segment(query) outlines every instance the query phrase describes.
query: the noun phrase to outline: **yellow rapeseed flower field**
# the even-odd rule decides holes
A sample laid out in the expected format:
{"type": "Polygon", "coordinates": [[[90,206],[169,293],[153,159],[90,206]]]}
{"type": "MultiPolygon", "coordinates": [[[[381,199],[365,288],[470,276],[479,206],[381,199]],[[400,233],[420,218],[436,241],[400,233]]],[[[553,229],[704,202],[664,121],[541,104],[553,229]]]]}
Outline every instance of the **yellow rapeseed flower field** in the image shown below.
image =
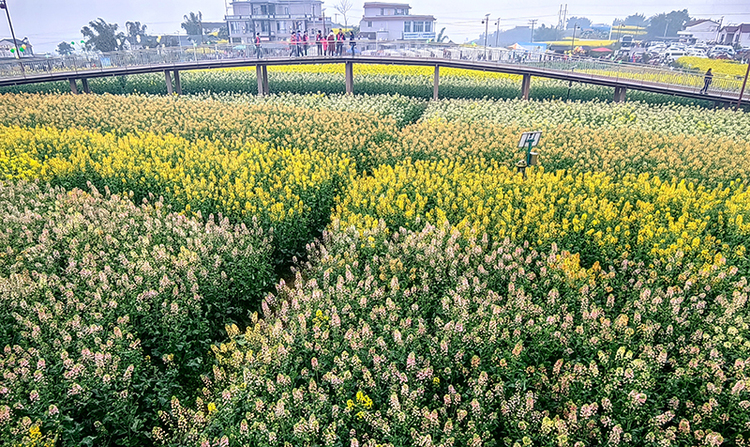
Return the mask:
{"type": "Polygon", "coordinates": [[[497,240],[527,241],[538,247],[547,248],[554,244],[579,253],[584,261],[590,265],[596,262],[608,263],[627,255],[631,259],[666,262],[685,257],[709,264],[720,251],[737,259],[745,258],[750,210],[747,185],[735,183],[710,189],[682,181],[665,182],[648,174],[628,175],[621,179],[595,172],[572,174],[531,169],[527,179],[497,162],[409,161],[378,168],[371,177],[362,178],[352,184],[337,205],[334,220],[340,220],[342,227],[352,225],[363,231],[376,228],[381,220],[393,231],[403,228],[418,230],[427,222],[440,225],[447,221],[466,232],[486,233],[497,240]]]}

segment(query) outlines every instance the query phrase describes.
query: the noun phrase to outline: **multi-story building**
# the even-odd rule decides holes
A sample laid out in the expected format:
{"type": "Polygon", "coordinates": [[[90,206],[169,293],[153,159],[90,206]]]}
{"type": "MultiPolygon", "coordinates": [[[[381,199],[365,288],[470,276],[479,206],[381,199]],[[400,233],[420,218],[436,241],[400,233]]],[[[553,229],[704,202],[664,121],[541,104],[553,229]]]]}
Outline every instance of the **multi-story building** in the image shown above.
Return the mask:
{"type": "Polygon", "coordinates": [[[727,45],[738,45],[741,47],[746,48],[750,47],[750,24],[742,24],[738,25],[732,25],[723,27],[720,31],[718,40],[720,44],[727,45]]]}
{"type": "Polygon", "coordinates": [[[711,20],[701,19],[689,22],[685,24],[685,28],[677,33],[679,35],[697,43],[704,43],[717,40],[720,28],[720,23],[711,20]]]}
{"type": "Polygon", "coordinates": [[[360,23],[360,34],[370,39],[385,40],[426,40],[435,39],[436,18],[431,15],[414,15],[410,13],[411,8],[409,4],[401,3],[367,2],[364,5],[364,15],[360,23]]]}
{"type": "Polygon", "coordinates": [[[263,41],[287,40],[293,30],[308,31],[312,37],[318,30],[325,31],[332,29],[330,18],[323,16],[321,0],[235,0],[231,2],[232,14],[225,17],[228,24],[231,43],[253,43],[256,32],[260,34],[263,41]]]}

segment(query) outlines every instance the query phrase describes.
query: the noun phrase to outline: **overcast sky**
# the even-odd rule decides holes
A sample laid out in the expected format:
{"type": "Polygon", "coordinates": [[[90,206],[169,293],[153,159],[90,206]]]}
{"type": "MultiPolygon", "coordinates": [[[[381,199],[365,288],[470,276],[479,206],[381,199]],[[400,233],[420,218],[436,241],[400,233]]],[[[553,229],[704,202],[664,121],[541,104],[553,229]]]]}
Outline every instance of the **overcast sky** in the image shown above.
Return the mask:
{"type": "MultiPolygon", "coordinates": [[[[117,22],[123,29],[125,21],[139,21],[146,24],[150,33],[173,33],[179,30],[183,15],[191,11],[202,11],[205,21],[222,21],[225,13],[225,0],[7,0],[18,39],[28,36],[37,53],[52,51],[60,41],[81,40],[80,29],[91,20],[101,17],[108,22],[117,22]]],[[[539,19],[538,26],[542,23],[556,26],[561,0],[529,0],[520,3],[492,0],[411,0],[412,14],[433,14],[438,20],[438,30],[446,26],[446,33],[454,41],[459,42],[478,37],[484,30],[480,20],[489,12],[493,23],[497,16],[501,18],[501,29],[508,29],[518,25],[527,25],[530,18],[539,19]]],[[[677,9],[687,9],[692,17],[718,19],[724,16],[724,23],[750,23],[750,0],[652,0],[612,1],[586,0],[568,3],[568,16],[586,16],[596,23],[611,23],[614,18],[622,18],[633,13],[641,13],[648,16],[677,9]]],[[[350,20],[358,23],[363,13],[363,1],[353,0],[355,6],[349,14],[350,20]]],[[[0,37],[10,36],[6,19],[0,15],[0,37]]],[[[326,14],[335,14],[333,5],[339,1],[327,0],[326,14]]]]}

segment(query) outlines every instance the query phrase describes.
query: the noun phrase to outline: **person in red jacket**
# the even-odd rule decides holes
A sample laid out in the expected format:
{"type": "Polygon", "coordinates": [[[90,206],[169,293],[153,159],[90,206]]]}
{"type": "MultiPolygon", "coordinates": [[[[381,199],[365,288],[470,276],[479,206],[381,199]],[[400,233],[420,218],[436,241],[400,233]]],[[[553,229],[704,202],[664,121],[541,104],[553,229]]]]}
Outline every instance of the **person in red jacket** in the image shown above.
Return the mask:
{"type": "Polygon", "coordinates": [[[305,30],[302,39],[304,56],[308,56],[309,41],[309,37],[308,32],[309,31],[305,30]]]}
{"type": "Polygon", "coordinates": [[[346,38],[344,33],[342,29],[340,29],[336,37],[337,37],[337,52],[339,56],[343,56],[344,50],[344,46],[346,38]]]}
{"type": "Polygon", "coordinates": [[[262,58],[262,54],[261,43],[260,33],[256,33],[255,40],[255,50],[256,56],[258,59],[262,58]]]}

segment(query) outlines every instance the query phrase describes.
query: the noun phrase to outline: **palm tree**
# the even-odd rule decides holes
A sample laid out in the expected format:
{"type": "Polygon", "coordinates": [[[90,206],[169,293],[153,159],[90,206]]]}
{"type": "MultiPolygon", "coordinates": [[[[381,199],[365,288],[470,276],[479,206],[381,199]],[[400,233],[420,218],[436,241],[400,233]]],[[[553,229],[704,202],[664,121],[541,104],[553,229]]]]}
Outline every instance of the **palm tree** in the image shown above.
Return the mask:
{"type": "Polygon", "coordinates": [[[445,29],[447,28],[443,27],[439,33],[436,39],[436,42],[441,43],[446,42],[444,41],[449,41],[449,37],[446,35],[444,35],[445,29]]]}
{"type": "Polygon", "coordinates": [[[202,12],[198,11],[197,16],[195,13],[191,12],[187,15],[184,16],[184,22],[180,25],[185,30],[188,35],[201,37],[201,44],[202,42],[202,12]]]}
{"type": "Polygon", "coordinates": [[[139,43],[138,36],[142,39],[146,34],[147,25],[141,25],[139,21],[133,22],[128,21],[126,24],[127,37],[129,42],[133,47],[139,43]]]}
{"type": "Polygon", "coordinates": [[[100,18],[95,21],[89,22],[89,26],[84,26],[81,31],[82,35],[88,39],[85,44],[88,49],[104,52],[110,52],[122,49],[122,44],[125,40],[125,34],[121,32],[117,32],[118,28],[118,24],[110,24],[100,18]]]}

